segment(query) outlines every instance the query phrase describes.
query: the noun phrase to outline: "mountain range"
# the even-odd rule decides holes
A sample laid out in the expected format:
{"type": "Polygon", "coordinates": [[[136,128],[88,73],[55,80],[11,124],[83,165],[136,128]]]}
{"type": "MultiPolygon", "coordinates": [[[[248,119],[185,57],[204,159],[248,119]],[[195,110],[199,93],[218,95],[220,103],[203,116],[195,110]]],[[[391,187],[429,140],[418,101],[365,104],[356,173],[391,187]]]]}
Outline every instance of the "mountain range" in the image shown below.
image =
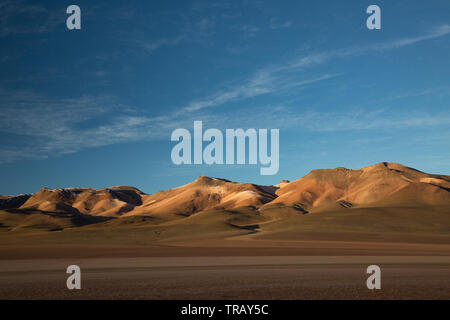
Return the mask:
{"type": "Polygon", "coordinates": [[[218,220],[232,229],[246,232],[267,231],[273,232],[290,228],[302,216],[312,216],[319,220],[323,217],[321,226],[328,225],[326,220],[338,219],[339,215],[347,216],[350,212],[355,222],[375,211],[380,212],[393,211],[392,216],[383,216],[383,220],[392,219],[391,227],[400,229],[408,224],[396,221],[394,213],[408,211],[417,221],[417,226],[410,231],[427,229],[430,225],[445,234],[450,233],[450,176],[425,173],[400,164],[384,162],[358,169],[337,168],[313,170],[305,176],[291,182],[284,180],[278,184],[269,186],[235,182],[223,179],[201,176],[187,185],[153,194],[147,194],[134,187],[122,186],[103,189],[80,188],[49,189],[44,187],[34,194],[25,194],[14,196],[0,196],[0,232],[23,232],[28,230],[59,231],[81,227],[99,227],[149,225],[162,227],[166,230],[186,224],[201,226],[212,231],[218,220]]]}

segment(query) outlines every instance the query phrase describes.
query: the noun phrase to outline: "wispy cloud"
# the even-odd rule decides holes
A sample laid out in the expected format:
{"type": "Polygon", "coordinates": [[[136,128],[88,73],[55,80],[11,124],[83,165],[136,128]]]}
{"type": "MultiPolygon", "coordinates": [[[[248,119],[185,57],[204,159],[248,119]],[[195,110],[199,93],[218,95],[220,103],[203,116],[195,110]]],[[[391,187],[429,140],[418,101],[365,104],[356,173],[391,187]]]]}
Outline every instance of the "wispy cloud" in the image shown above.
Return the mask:
{"type": "Polygon", "coordinates": [[[273,30],[282,29],[288,28],[292,26],[292,21],[287,21],[280,23],[278,23],[274,21],[272,21],[269,26],[269,28],[273,30]]]}
{"type": "Polygon", "coordinates": [[[202,99],[191,101],[186,107],[181,110],[184,112],[191,112],[222,105],[229,102],[237,101],[262,95],[277,92],[286,88],[299,87],[336,77],[338,75],[332,74],[327,74],[305,79],[294,81],[290,78],[275,72],[264,71],[262,72],[258,72],[243,83],[228,90],[221,91],[217,93],[202,99]]]}
{"type": "Polygon", "coordinates": [[[0,96],[0,104],[2,108],[2,116],[0,120],[0,128],[3,138],[0,144],[1,153],[0,162],[14,161],[19,158],[41,158],[52,154],[56,155],[61,154],[75,152],[87,147],[106,145],[138,138],[139,134],[133,131],[144,119],[132,115],[129,107],[116,103],[113,98],[105,96],[94,97],[88,96],[66,99],[51,99],[35,93],[27,91],[8,93],[1,91],[0,96]],[[8,137],[19,143],[12,144],[7,141],[8,137]],[[88,123],[92,120],[96,120],[97,125],[93,126],[88,123]]]}
{"type": "Polygon", "coordinates": [[[339,113],[331,112],[325,113],[309,112],[302,116],[296,117],[299,122],[311,131],[322,132],[345,131],[381,129],[400,129],[416,127],[439,126],[450,126],[450,113],[446,112],[439,114],[411,114],[406,116],[403,114],[394,114],[386,112],[372,112],[368,110],[362,110],[358,113],[339,113]]]}
{"type": "Polygon", "coordinates": [[[157,39],[148,39],[146,35],[136,36],[136,34],[131,35],[127,34],[123,37],[126,42],[130,42],[136,45],[146,53],[150,54],[159,49],[165,47],[170,47],[182,44],[183,43],[201,43],[210,38],[214,33],[215,20],[212,18],[204,18],[197,20],[184,17],[183,20],[184,21],[178,31],[174,35],[162,37],[157,39]]]}
{"type": "Polygon", "coordinates": [[[311,68],[326,63],[335,58],[366,54],[375,50],[380,50],[384,51],[396,49],[419,42],[444,36],[450,33],[450,25],[444,25],[434,29],[425,35],[407,38],[402,38],[368,46],[344,48],[338,50],[315,53],[297,58],[283,64],[273,66],[265,67],[260,70],[239,85],[233,87],[227,90],[222,90],[204,98],[194,100],[189,103],[182,111],[192,112],[211,107],[219,106],[229,102],[241,100],[266,94],[276,92],[283,89],[302,86],[329,79],[338,76],[335,74],[330,74],[320,75],[306,79],[301,79],[301,71],[307,68],[311,68]]]}
{"type": "MultiPolygon", "coordinates": [[[[382,128],[405,128],[435,126],[447,128],[450,124],[450,115],[447,111],[439,114],[394,114],[382,111],[334,112],[301,111],[285,107],[276,107],[268,106],[264,108],[227,111],[222,108],[219,114],[214,108],[230,103],[268,94],[273,94],[289,88],[300,88],[320,83],[338,76],[338,74],[305,73],[304,69],[324,64],[334,58],[369,53],[369,47],[355,47],[347,49],[308,55],[281,64],[265,67],[245,78],[238,84],[227,87],[204,97],[196,99],[177,109],[159,116],[150,116],[132,107],[121,104],[116,98],[109,96],[85,96],[60,99],[47,97],[31,91],[12,92],[0,90],[0,105],[3,113],[0,119],[0,131],[2,135],[0,142],[0,162],[14,161],[26,158],[42,158],[52,155],[72,153],[87,148],[125,142],[155,139],[167,139],[173,129],[180,127],[191,127],[193,120],[203,119],[208,126],[221,127],[275,127],[296,130],[300,129],[317,132],[355,130],[366,130],[382,128]],[[277,110],[277,117],[272,115],[277,110]]],[[[389,41],[372,47],[390,50],[450,34],[450,26],[441,26],[426,35],[389,41]]]]}
{"type": "Polygon", "coordinates": [[[450,112],[445,110],[439,113],[432,113],[424,111],[411,112],[407,116],[402,112],[393,112],[389,110],[375,110],[368,108],[360,108],[347,111],[335,111],[319,112],[311,108],[305,108],[301,111],[294,107],[266,105],[268,106],[253,108],[248,108],[244,111],[233,112],[223,116],[219,128],[227,125],[247,128],[252,127],[277,128],[293,132],[298,130],[316,132],[362,131],[384,129],[402,129],[426,127],[440,127],[444,129],[448,128],[450,124],[450,112]],[[246,115],[251,114],[251,117],[246,115]]]}
{"type": "Polygon", "coordinates": [[[178,36],[170,38],[161,38],[154,41],[150,41],[138,40],[135,42],[148,53],[152,53],[156,50],[162,47],[167,46],[173,46],[178,44],[185,40],[186,36],[183,34],[178,36]]]}
{"type": "Polygon", "coordinates": [[[292,25],[292,21],[278,22],[275,21],[277,20],[272,20],[268,26],[263,26],[261,27],[249,24],[239,25],[233,26],[232,28],[233,30],[237,30],[242,34],[244,38],[251,38],[256,36],[257,34],[265,29],[275,30],[282,29],[290,28],[292,25]]]}
{"type": "Polygon", "coordinates": [[[357,46],[315,53],[297,58],[292,60],[288,65],[284,66],[286,68],[302,68],[313,67],[327,62],[332,59],[353,56],[357,56],[367,54],[375,51],[378,52],[383,52],[401,48],[403,47],[412,45],[417,43],[442,37],[450,34],[450,25],[442,25],[432,29],[427,33],[419,36],[399,38],[379,43],[363,46],[357,46]]]}
{"type": "MultiPolygon", "coordinates": [[[[183,15],[183,22],[178,34],[170,37],[164,37],[154,40],[150,40],[144,37],[135,39],[136,36],[126,39],[132,41],[148,53],[152,53],[156,50],[160,48],[178,45],[182,43],[197,42],[203,42],[215,34],[214,28],[216,24],[217,16],[213,15],[207,18],[203,18],[199,20],[183,15]]],[[[238,31],[245,38],[250,38],[254,37],[260,32],[268,27],[261,27],[249,24],[231,26],[231,30],[238,31]]],[[[272,20],[268,28],[274,30],[288,28],[292,26],[292,21],[277,22],[276,20],[272,20]]],[[[223,8],[229,8],[229,4],[215,4],[214,3],[196,6],[194,4],[193,11],[203,10],[206,8],[210,9],[223,8]]],[[[233,54],[239,52],[238,48],[232,47],[227,48],[233,54]]],[[[225,18],[225,14],[221,14],[221,18],[225,18]]],[[[237,17],[241,15],[234,15],[231,17],[237,17]]]]}
{"type": "Polygon", "coordinates": [[[187,107],[183,108],[183,111],[191,112],[200,110],[205,108],[214,107],[232,101],[240,100],[264,94],[272,91],[272,88],[274,79],[271,74],[265,73],[260,73],[253,76],[242,84],[227,90],[216,93],[208,97],[190,102],[187,107]]]}
{"type": "Polygon", "coordinates": [[[60,13],[51,11],[41,5],[28,3],[19,0],[15,1],[9,0],[0,1],[0,37],[22,34],[34,34],[48,32],[61,23],[60,13]]]}
{"type": "Polygon", "coordinates": [[[379,129],[396,129],[432,126],[446,128],[450,127],[450,113],[446,112],[435,114],[419,113],[406,115],[383,111],[372,111],[365,109],[349,112],[319,112],[312,110],[299,111],[292,107],[276,106],[267,106],[217,114],[213,111],[197,110],[190,112],[173,111],[161,116],[147,116],[131,107],[118,103],[114,97],[99,97],[85,96],[68,99],[49,99],[31,92],[20,92],[13,95],[2,92],[0,96],[0,105],[4,106],[0,120],[0,131],[2,135],[0,142],[0,163],[10,162],[25,159],[33,159],[72,153],[89,148],[136,141],[168,139],[172,130],[179,128],[191,128],[194,120],[202,119],[207,127],[224,128],[234,128],[263,127],[297,131],[302,130],[314,132],[355,131],[379,129]]]}
{"type": "Polygon", "coordinates": [[[412,45],[416,43],[437,38],[450,34],[450,25],[442,25],[433,29],[427,34],[419,36],[413,37],[402,38],[386,42],[378,45],[370,46],[370,50],[374,49],[377,50],[382,51],[400,48],[406,46],[412,45]]]}
{"type": "Polygon", "coordinates": [[[239,31],[244,37],[249,38],[256,36],[256,35],[261,29],[258,27],[251,25],[246,24],[246,25],[235,27],[235,29],[239,31]]]}
{"type": "MultiPolygon", "coordinates": [[[[0,163],[10,162],[22,159],[36,159],[73,153],[88,148],[104,146],[120,143],[138,141],[167,139],[174,128],[191,126],[195,116],[190,117],[180,114],[172,114],[161,116],[148,116],[130,106],[119,103],[115,97],[109,96],[83,96],[63,99],[51,98],[29,91],[22,91],[10,92],[0,91],[0,104],[2,112],[0,119],[0,163]]],[[[217,117],[204,116],[205,121],[218,124],[217,117]]]]}

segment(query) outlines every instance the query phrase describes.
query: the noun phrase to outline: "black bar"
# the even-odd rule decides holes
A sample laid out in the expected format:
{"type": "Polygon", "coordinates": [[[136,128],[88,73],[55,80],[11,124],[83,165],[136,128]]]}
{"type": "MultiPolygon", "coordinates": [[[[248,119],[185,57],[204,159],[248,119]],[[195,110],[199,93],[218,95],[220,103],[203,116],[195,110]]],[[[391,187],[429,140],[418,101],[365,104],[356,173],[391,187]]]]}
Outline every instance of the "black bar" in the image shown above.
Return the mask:
{"type": "Polygon", "coordinates": [[[432,314],[446,314],[450,305],[449,301],[398,301],[378,300],[352,301],[348,300],[338,301],[334,300],[294,301],[269,301],[265,300],[259,301],[248,300],[198,301],[179,300],[173,301],[136,301],[122,300],[118,301],[106,300],[96,300],[26,301],[10,300],[12,301],[0,301],[0,307],[3,315],[12,314],[16,318],[35,316],[47,318],[63,319],[67,316],[83,319],[97,317],[104,320],[106,316],[118,317],[128,319],[139,314],[141,319],[259,319],[263,320],[270,319],[323,319],[329,317],[347,319],[378,319],[382,320],[387,317],[398,316],[402,319],[406,317],[428,317],[432,314]],[[213,315],[206,311],[214,308],[213,315]],[[182,314],[185,310],[190,310],[190,314],[182,314]],[[232,305],[238,306],[233,309],[232,305]]]}

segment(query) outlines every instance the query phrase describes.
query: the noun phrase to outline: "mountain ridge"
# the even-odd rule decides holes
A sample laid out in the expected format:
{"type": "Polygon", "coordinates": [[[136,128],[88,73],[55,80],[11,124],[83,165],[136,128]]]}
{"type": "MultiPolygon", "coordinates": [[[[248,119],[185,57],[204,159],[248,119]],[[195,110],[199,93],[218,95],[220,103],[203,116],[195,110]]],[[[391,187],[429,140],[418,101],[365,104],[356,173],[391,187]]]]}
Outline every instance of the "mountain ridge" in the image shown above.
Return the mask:
{"type": "Polygon", "coordinates": [[[16,214],[22,214],[26,219],[44,221],[51,219],[52,223],[61,217],[67,218],[62,224],[67,227],[76,221],[75,226],[111,219],[132,219],[140,217],[150,217],[154,221],[173,221],[205,212],[223,211],[234,212],[245,212],[269,219],[282,219],[283,215],[316,213],[322,211],[364,207],[421,206],[450,205],[450,176],[430,174],[396,163],[382,162],[358,169],[349,169],[341,167],[330,169],[314,169],[304,176],[292,182],[285,180],[276,185],[267,186],[248,183],[235,182],[225,179],[202,176],[188,184],[175,188],[147,194],[132,186],[118,186],[101,189],[83,188],[65,188],[55,189],[41,188],[37,193],[0,197],[0,226],[7,226],[10,220],[21,221],[16,214]]]}

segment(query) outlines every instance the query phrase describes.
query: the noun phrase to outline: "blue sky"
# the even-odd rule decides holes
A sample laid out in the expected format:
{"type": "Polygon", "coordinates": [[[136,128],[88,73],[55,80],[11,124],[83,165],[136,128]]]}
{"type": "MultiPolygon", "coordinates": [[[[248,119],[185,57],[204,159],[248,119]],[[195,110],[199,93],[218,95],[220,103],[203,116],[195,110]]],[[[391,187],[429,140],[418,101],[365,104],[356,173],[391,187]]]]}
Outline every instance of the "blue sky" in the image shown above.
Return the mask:
{"type": "Polygon", "coordinates": [[[418,1],[131,1],[3,1],[0,6],[0,195],[34,192],[44,186],[52,188],[86,186],[98,188],[116,185],[132,185],[150,193],[188,183],[201,174],[239,181],[272,184],[284,179],[296,180],[314,168],[361,167],[383,161],[397,162],[431,173],[450,174],[450,2],[446,0],[418,1]],[[193,120],[202,120],[204,128],[280,128],[280,170],[276,176],[260,176],[259,166],[173,165],[169,156],[175,143],[170,141],[171,132],[178,127],[193,130],[193,120]],[[66,28],[66,7],[71,4],[79,4],[82,14],[82,30],[70,31],[66,28]],[[381,6],[382,30],[366,29],[366,9],[371,3],[381,6]]]}

